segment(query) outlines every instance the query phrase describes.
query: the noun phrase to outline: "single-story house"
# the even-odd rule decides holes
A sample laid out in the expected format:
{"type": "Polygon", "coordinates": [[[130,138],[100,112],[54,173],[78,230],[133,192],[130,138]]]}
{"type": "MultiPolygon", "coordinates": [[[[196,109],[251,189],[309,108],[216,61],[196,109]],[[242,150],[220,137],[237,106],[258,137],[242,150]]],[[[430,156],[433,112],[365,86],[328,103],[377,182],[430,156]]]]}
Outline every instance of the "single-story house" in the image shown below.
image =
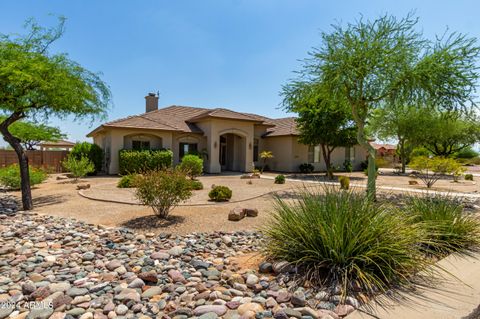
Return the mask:
{"type": "MultiPolygon", "coordinates": [[[[274,157],[268,160],[267,164],[270,170],[285,172],[297,172],[301,163],[311,163],[318,172],[326,169],[319,146],[309,146],[299,143],[295,117],[272,119],[254,114],[238,112],[223,108],[215,108],[211,109],[173,105],[165,108],[158,109],[158,96],[150,92],[146,97],[146,112],[141,114],[112,121],[101,125],[88,134],[105,152],[105,171],[110,174],[117,174],[119,170],[119,151],[123,149],[169,149],[173,151],[175,164],[179,163],[184,154],[193,151],[205,153],[205,171],[209,173],[218,173],[225,171],[251,172],[255,166],[261,166],[260,152],[267,150],[272,152],[274,157]]],[[[332,155],[332,163],[341,168],[346,159],[352,162],[354,169],[359,169],[361,162],[365,160],[366,152],[357,144],[353,147],[335,149],[332,155]]]]}

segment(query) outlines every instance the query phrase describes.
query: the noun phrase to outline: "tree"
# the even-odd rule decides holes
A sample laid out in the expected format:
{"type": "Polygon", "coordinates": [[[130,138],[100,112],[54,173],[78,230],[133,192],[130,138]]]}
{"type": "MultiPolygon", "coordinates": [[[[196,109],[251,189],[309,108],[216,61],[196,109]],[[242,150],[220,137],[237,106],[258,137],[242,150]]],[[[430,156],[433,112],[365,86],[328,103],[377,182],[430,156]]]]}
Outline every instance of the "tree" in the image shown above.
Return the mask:
{"type": "Polygon", "coordinates": [[[464,108],[470,107],[478,76],[476,61],[480,51],[474,38],[470,39],[463,35],[455,33],[438,38],[434,41],[428,41],[415,28],[418,20],[410,14],[401,20],[387,14],[373,21],[361,19],[353,24],[334,26],[331,33],[322,32],[322,45],[311,52],[300,75],[307,80],[325,86],[328,99],[336,99],[338,107],[348,105],[358,129],[357,134],[358,141],[368,152],[368,193],[370,198],[375,198],[375,149],[370,145],[366,131],[366,125],[375,109],[409,104],[434,106],[439,109],[464,108]]]}
{"type": "MultiPolygon", "coordinates": [[[[61,139],[66,138],[66,135],[62,133],[58,127],[54,127],[43,124],[37,124],[32,122],[26,121],[17,121],[10,126],[9,130],[12,134],[14,136],[20,139],[23,146],[26,150],[33,150],[40,142],[45,141],[57,141],[61,139]]],[[[6,117],[1,117],[0,122],[4,121],[6,117]]]]}
{"type": "Polygon", "coordinates": [[[24,36],[18,36],[0,35],[0,115],[6,116],[0,124],[0,131],[5,141],[9,143],[16,152],[19,162],[21,177],[22,202],[24,210],[31,210],[33,206],[29,180],[28,158],[19,138],[14,136],[10,130],[12,125],[18,121],[29,118],[33,118],[37,121],[45,120],[53,116],[64,119],[70,115],[77,119],[83,119],[90,116],[96,119],[105,115],[105,111],[109,103],[111,94],[107,85],[100,79],[99,75],[87,70],[77,63],[69,59],[66,54],[53,54],[49,52],[50,45],[61,37],[64,31],[64,18],[60,18],[57,27],[48,29],[39,26],[32,20],[27,21],[26,26],[30,31],[24,36]]]}
{"type": "Polygon", "coordinates": [[[401,170],[404,174],[406,170],[406,165],[414,148],[422,145],[425,138],[426,131],[429,129],[425,122],[429,110],[412,106],[407,106],[396,108],[388,108],[378,109],[373,112],[369,125],[369,130],[381,140],[397,139],[397,152],[401,160],[401,170]]]}
{"type": "Polygon", "coordinates": [[[471,116],[469,117],[463,115],[459,112],[430,112],[425,120],[424,125],[428,127],[428,130],[425,130],[423,146],[433,154],[437,156],[442,156],[446,157],[451,156],[458,152],[471,146],[480,141],[480,126],[475,118],[471,116]]]}
{"type": "Polygon", "coordinates": [[[260,153],[260,158],[261,158],[263,163],[262,166],[261,172],[262,174],[266,165],[267,160],[272,158],[274,157],[272,152],[270,151],[265,150],[260,153]]]}
{"type": "Polygon", "coordinates": [[[458,181],[458,180],[465,170],[460,163],[455,160],[451,158],[435,157],[432,158],[424,156],[420,156],[414,158],[409,165],[411,168],[419,171],[419,177],[429,189],[443,176],[449,174],[453,175],[454,181],[458,181]]]}
{"type": "Polygon", "coordinates": [[[297,126],[300,132],[299,141],[304,144],[309,145],[321,145],[323,158],[326,166],[326,174],[329,179],[333,179],[333,173],[331,161],[331,153],[338,147],[349,147],[356,144],[356,128],[348,108],[336,108],[332,103],[319,93],[319,86],[305,82],[300,82],[296,81],[284,86],[282,93],[284,97],[283,104],[288,111],[297,113],[297,126]]]}

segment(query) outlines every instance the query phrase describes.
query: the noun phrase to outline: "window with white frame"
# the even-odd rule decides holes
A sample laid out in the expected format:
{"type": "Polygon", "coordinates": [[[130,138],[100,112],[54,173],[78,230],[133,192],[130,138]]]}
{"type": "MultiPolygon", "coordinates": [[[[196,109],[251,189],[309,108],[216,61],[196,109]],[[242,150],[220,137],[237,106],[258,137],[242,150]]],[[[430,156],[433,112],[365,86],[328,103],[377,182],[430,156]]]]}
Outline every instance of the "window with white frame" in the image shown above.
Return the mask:
{"type": "Polygon", "coordinates": [[[316,145],[314,146],[309,146],[308,151],[308,162],[311,163],[319,163],[321,160],[321,150],[320,145],[316,145]]]}

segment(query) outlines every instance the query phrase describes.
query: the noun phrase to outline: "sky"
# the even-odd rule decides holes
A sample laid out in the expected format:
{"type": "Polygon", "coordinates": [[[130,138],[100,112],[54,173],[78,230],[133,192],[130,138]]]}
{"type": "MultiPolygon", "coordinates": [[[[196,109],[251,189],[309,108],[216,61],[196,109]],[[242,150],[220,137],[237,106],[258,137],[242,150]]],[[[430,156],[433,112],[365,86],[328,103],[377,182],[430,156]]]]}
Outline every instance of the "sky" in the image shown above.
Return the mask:
{"type": "MultiPolygon", "coordinates": [[[[402,17],[413,10],[420,19],[418,26],[428,39],[443,34],[446,29],[466,33],[472,37],[480,37],[480,24],[478,20],[480,1],[415,0],[340,1],[280,0],[222,0],[158,1],[90,0],[13,0],[0,2],[0,34],[25,33],[23,26],[25,20],[32,17],[42,26],[54,26],[57,22],[55,15],[67,17],[65,34],[52,47],[52,52],[68,53],[69,57],[91,71],[99,72],[112,91],[112,106],[108,111],[108,121],[145,112],[145,94],[160,91],[159,107],[175,104],[210,108],[223,107],[239,111],[255,113],[274,118],[288,115],[281,108],[281,87],[295,76],[294,71],[300,69],[301,61],[312,48],[320,45],[320,32],[332,30],[331,24],[353,22],[362,16],[373,19],[387,13],[402,17]]],[[[73,141],[89,140],[85,135],[106,120],[99,119],[77,123],[69,120],[51,119],[48,124],[58,126],[73,141]]]]}

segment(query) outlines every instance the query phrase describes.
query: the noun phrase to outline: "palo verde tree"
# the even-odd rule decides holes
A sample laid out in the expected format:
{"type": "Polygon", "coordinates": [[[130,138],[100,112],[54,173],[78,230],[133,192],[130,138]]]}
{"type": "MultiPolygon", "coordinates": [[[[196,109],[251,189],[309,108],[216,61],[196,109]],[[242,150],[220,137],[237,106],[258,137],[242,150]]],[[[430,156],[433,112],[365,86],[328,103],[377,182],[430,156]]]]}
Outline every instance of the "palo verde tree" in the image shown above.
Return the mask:
{"type": "Polygon", "coordinates": [[[425,108],[421,108],[414,106],[404,106],[396,108],[383,108],[375,110],[372,115],[368,126],[369,130],[377,137],[381,140],[395,139],[397,142],[397,152],[401,160],[401,170],[404,174],[406,170],[406,165],[412,151],[416,147],[422,146],[427,132],[429,128],[425,121],[428,116],[429,110],[425,108]]]}
{"type": "Polygon", "coordinates": [[[321,92],[321,87],[315,84],[297,81],[284,86],[282,92],[284,98],[283,103],[285,109],[298,114],[296,121],[300,132],[299,141],[304,144],[309,145],[320,145],[322,150],[322,154],[326,167],[327,178],[333,179],[333,173],[331,161],[331,153],[338,147],[349,147],[356,144],[356,128],[350,112],[347,108],[336,108],[321,92]]]}
{"type": "MultiPolygon", "coordinates": [[[[41,123],[39,124],[28,121],[17,121],[10,126],[9,129],[13,136],[20,139],[23,146],[26,150],[33,150],[37,145],[43,141],[52,141],[54,142],[67,137],[61,131],[58,127],[49,126],[41,123]]],[[[5,121],[5,117],[0,117],[0,122],[5,121]]]]}
{"type": "Polygon", "coordinates": [[[418,19],[410,14],[401,20],[387,14],[373,21],[361,19],[355,23],[333,26],[333,31],[329,33],[323,32],[321,45],[310,53],[310,57],[306,59],[304,68],[300,73],[304,79],[316,83],[320,83],[327,88],[325,91],[329,99],[337,100],[338,107],[348,105],[357,126],[357,140],[368,152],[368,193],[371,198],[375,198],[375,151],[368,141],[366,126],[374,110],[397,105],[429,105],[442,109],[469,107],[478,77],[476,62],[480,51],[475,39],[468,38],[464,35],[454,33],[430,41],[424,38],[422,34],[416,30],[418,19]]]}
{"type": "Polygon", "coordinates": [[[60,38],[64,31],[65,18],[60,18],[57,27],[47,29],[38,25],[32,20],[27,21],[26,26],[30,31],[24,36],[1,35],[0,40],[0,113],[4,118],[0,125],[0,131],[5,141],[9,143],[16,153],[19,161],[21,180],[23,210],[31,210],[33,206],[29,180],[28,157],[22,145],[22,140],[12,134],[10,130],[13,124],[23,119],[33,118],[37,121],[45,120],[53,115],[61,119],[71,115],[76,119],[83,119],[89,116],[96,117],[104,115],[110,100],[110,90],[98,75],[87,70],[77,63],[68,58],[67,54],[54,54],[49,52],[50,45],[60,38]]]}
{"type": "Polygon", "coordinates": [[[468,115],[458,111],[454,112],[429,112],[425,119],[424,124],[427,128],[423,137],[423,146],[433,154],[439,156],[448,157],[466,148],[471,146],[480,141],[480,124],[473,114],[468,115]]]}

